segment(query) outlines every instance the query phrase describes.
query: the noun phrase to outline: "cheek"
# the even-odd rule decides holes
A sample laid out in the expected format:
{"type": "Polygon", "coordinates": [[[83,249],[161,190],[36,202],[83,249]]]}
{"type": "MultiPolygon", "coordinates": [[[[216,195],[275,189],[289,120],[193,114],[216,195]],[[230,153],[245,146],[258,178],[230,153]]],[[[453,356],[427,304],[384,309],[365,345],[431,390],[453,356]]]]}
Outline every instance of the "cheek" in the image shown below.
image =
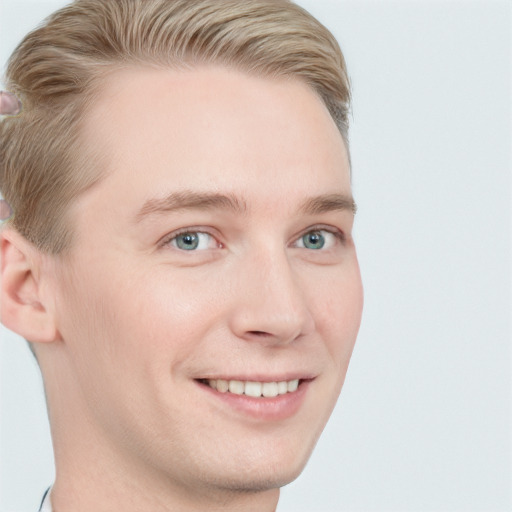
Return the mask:
{"type": "Polygon", "coordinates": [[[156,351],[171,348],[177,359],[189,352],[222,313],[221,309],[228,293],[225,280],[215,273],[197,268],[192,270],[171,268],[164,265],[152,266],[144,271],[144,263],[137,261],[133,264],[123,264],[122,258],[102,258],[102,260],[73,261],[72,274],[65,277],[59,296],[59,309],[63,337],[73,342],[77,350],[99,350],[99,355],[125,360],[129,353],[137,353],[141,363],[156,351]],[[77,346],[80,339],[82,346],[77,346]]]}
{"type": "Polygon", "coordinates": [[[332,274],[322,281],[323,286],[316,286],[313,298],[309,301],[313,305],[316,328],[324,341],[332,359],[335,363],[344,367],[347,366],[355,343],[361,320],[363,304],[363,292],[361,279],[358,266],[354,264],[337,275],[332,274]]]}
{"type": "Polygon", "coordinates": [[[132,276],[132,280],[128,283],[119,286],[118,290],[109,292],[110,302],[119,304],[116,314],[110,306],[110,312],[118,316],[112,329],[117,329],[117,333],[112,333],[116,343],[124,345],[126,350],[138,354],[139,364],[153,365],[178,364],[199,347],[209,331],[222,313],[221,306],[223,302],[220,291],[211,278],[201,272],[177,271],[164,266],[145,274],[126,274],[132,276]],[[173,361],[168,361],[170,354],[173,361]]]}

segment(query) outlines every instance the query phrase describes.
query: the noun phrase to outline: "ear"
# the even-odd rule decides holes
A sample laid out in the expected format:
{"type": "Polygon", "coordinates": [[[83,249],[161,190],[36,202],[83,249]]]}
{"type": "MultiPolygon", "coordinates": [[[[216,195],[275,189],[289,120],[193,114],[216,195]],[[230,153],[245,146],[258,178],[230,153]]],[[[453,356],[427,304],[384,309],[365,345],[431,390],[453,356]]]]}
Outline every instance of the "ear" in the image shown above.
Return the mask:
{"type": "Polygon", "coordinates": [[[0,297],[0,321],[8,328],[31,342],[42,343],[55,341],[58,335],[53,316],[42,292],[41,279],[42,254],[29,242],[13,229],[5,228],[0,233],[1,282],[0,297]]]}

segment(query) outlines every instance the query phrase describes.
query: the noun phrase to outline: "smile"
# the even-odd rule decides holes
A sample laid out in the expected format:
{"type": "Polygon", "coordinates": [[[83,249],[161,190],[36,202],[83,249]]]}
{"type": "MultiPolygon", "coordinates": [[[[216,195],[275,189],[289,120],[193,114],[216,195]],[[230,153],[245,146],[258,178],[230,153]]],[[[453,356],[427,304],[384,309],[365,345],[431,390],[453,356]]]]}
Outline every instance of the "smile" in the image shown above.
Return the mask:
{"type": "Polygon", "coordinates": [[[231,393],[237,395],[244,395],[256,398],[262,397],[267,398],[273,398],[282,395],[295,392],[299,385],[299,379],[295,379],[287,381],[273,382],[242,381],[238,380],[209,379],[204,379],[200,381],[221,393],[231,393]]]}
{"type": "Polygon", "coordinates": [[[287,380],[257,380],[253,377],[249,380],[243,380],[239,377],[234,379],[204,378],[196,380],[202,390],[213,399],[213,406],[223,411],[234,411],[237,416],[245,419],[250,418],[257,421],[272,422],[277,422],[291,418],[299,411],[307,396],[315,377],[309,377],[287,380]]]}

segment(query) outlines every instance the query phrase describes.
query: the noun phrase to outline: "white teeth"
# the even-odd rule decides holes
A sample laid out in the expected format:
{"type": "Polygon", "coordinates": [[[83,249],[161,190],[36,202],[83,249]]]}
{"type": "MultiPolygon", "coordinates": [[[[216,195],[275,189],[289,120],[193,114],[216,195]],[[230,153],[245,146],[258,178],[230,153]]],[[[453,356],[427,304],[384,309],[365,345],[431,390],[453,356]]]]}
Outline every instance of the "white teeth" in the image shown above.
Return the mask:
{"type": "Polygon", "coordinates": [[[278,392],[281,396],[281,394],[286,394],[288,391],[288,383],[285,381],[281,381],[283,382],[278,382],[278,392]]]}
{"type": "Polygon", "coordinates": [[[274,397],[278,395],[278,384],[275,382],[271,382],[269,383],[264,383],[262,387],[262,393],[264,397],[274,397]]]}
{"type": "Polygon", "coordinates": [[[245,387],[243,382],[234,380],[230,380],[232,381],[229,381],[229,391],[234,394],[240,395],[244,393],[244,389],[245,387]]]}
{"type": "Polygon", "coordinates": [[[216,387],[217,391],[224,393],[228,391],[229,387],[229,385],[228,381],[219,379],[219,380],[216,381],[216,387]]]}
{"type": "Polygon", "coordinates": [[[298,387],[299,381],[297,378],[296,380],[288,381],[287,386],[288,392],[292,392],[296,391],[298,387]]]}
{"type": "Polygon", "coordinates": [[[246,382],[245,385],[245,395],[253,397],[260,397],[262,392],[262,383],[258,382],[246,382]]]}
{"type": "Polygon", "coordinates": [[[262,397],[270,398],[296,391],[299,384],[299,379],[289,380],[291,381],[270,382],[240,381],[236,380],[210,379],[204,382],[214,389],[222,393],[228,392],[238,395],[244,394],[251,397],[262,397]]]}

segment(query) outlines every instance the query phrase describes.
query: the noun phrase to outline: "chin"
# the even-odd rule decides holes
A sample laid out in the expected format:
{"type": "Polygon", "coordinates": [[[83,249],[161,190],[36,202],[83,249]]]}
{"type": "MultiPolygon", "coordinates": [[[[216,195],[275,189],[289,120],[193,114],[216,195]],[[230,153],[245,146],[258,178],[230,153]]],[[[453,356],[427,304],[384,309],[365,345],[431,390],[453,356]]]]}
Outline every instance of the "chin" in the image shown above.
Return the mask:
{"type": "MultiPolygon", "coordinates": [[[[305,467],[316,442],[304,443],[292,446],[283,439],[282,444],[276,443],[271,443],[256,452],[244,454],[240,452],[234,454],[230,467],[223,472],[219,471],[217,477],[211,482],[213,487],[220,488],[234,492],[261,492],[282,487],[292,482],[301,474],[305,467]]],[[[205,480],[209,477],[205,475],[205,480]]]]}
{"type": "Polygon", "coordinates": [[[223,489],[223,490],[238,493],[259,493],[280,488],[294,481],[302,472],[306,464],[305,463],[293,468],[267,466],[266,468],[247,468],[247,470],[242,471],[235,475],[221,475],[213,481],[208,478],[211,488],[216,490],[223,489]]]}

